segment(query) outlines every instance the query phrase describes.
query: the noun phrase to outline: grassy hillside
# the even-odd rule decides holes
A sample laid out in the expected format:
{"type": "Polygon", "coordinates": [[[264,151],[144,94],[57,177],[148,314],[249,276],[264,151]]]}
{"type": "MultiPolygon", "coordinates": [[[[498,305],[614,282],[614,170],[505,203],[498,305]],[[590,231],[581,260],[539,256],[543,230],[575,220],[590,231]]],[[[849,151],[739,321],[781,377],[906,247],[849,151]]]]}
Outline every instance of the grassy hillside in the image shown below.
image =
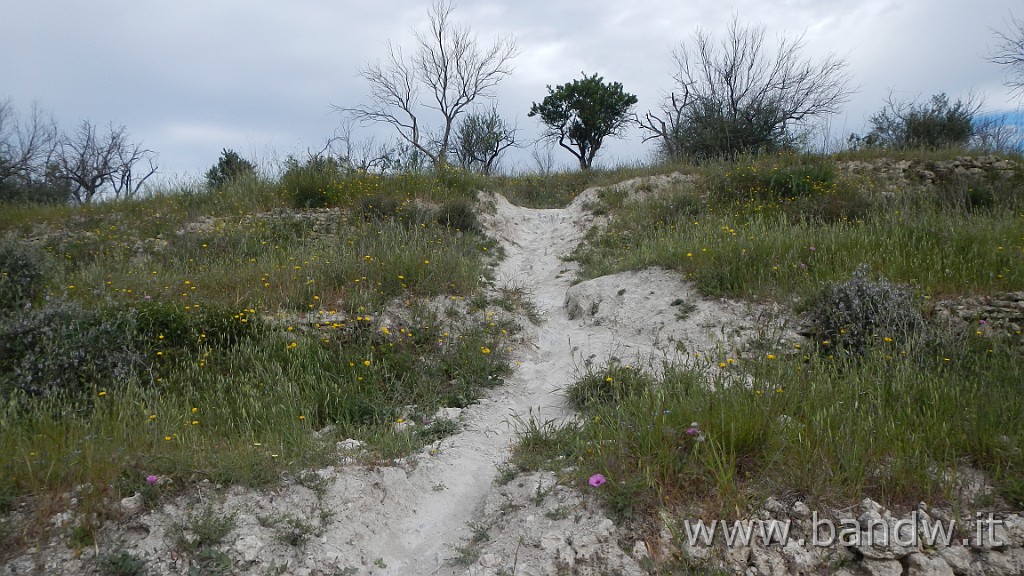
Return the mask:
{"type": "Polygon", "coordinates": [[[353,177],[331,183],[332,196],[323,208],[295,210],[303,191],[260,179],[238,180],[217,191],[171,190],[150,198],[75,208],[15,207],[5,208],[0,253],[2,308],[0,319],[0,512],[35,495],[29,518],[3,523],[3,537],[31,541],[47,526],[46,518],[78,497],[85,521],[75,528],[77,545],[85,545],[119,499],[141,491],[155,502],[159,492],[146,478],[156,476],[164,497],[202,479],[254,486],[276,481],[282,473],[329,462],[338,441],[353,437],[368,443],[369,459],[393,459],[453,432],[454,422],[432,419],[438,408],[471,404],[483,388],[499,384],[508,367],[507,339],[516,326],[496,317],[480,287],[496,255],[495,244],[478,233],[469,193],[431,177],[353,177]],[[408,429],[395,425],[409,419],[421,425],[408,429]]]}
{"type": "Polygon", "coordinates": [[[653,174],[686,174],[668,188],[604,189],[592,210],[608,218],[573,255],[585,278],[655,265],[679,271],[706,295],[777,302],[804,317],[807,342],[782,349],[770,333],[748,350],[696,359],[695,366],[672,368],[660,379],[615,363],[591,370],[567,391],[584,418],[561,430],[529,422],[510,471],[556,467],[582,485],[595,472],[610,479],[601,495],[623,519],[663,507],[740,512],[768,494],[797,494],[810,501],[840,505],[868,496],[890,504],[960,500],[957,470],[981,470],[997,489],[972,505],[1024,507],[1024,398],[1020,319],[991,322],[982,308],[966,321],[940,322],[939,301],[1022,290],[1024,280],[1024,160],[1010,171],[990,158],[980,169],[952,153],[904,158],[779,156],[697,166],[671,165],[602,172],[483,178],[455,171],[387,177],[294,172],[278,181],[245,177],[216,190],[174,189],[142,199],[80,207],[6,206],[0,215],[0,514],[18,510],[0,523],[0,540],[21,544],[45,536],[50,516],[78,498],[81,522],[71,528],[73,544],[86,547],[119,499],[141,491],[151,504],[201,480],[257,486],[336,457],[336,442],[352,437],[367,442],[369,461],[395,459],[456,430],[453,422],[432,419],[439,407],[468,405],[509,371],[509,337],[517,328],[482,289],[500,249],[480,232],[471,200],[478,189],[498,191],[515,203],[541,207],[563,206],[587,187],[653,174]]]}
{"type": "Polygon", "coordinates": [[[667,506],[685,516],[740,517],[771,495],[803,500],[827,508],[848,506],[868,496],[898,509],[921,501],[967,509],[1024,508],[1024,434],[1018,424],[1024,416],[1024,365],[1021,361],[1024,312],[1012,296],[1002,312],[976,303],[1002,300],[1024,287],[1024,179],[1019,158],[1011,171],[1004,159],[968,159],[949,153],[894,158],[790,156],[745,159],[734,163],[681,168],[691,176],[661,187],[650,184],[601,191],[596,211],[610,218],[606,226],[594,228],[574,255],[585,279],[654,265],[676,270],[710,296],[776,302],[797,315],[806,341],[783,345],[769,332],[744,350],[694,358],[693,366],[672,368],[660,379],[616,362],[589,371],[568,389],[569,398],[584,416],[577,425],[557,430],[536,422],[526,423],[514,469],[563,468],[581,487],[597,472],[609,480],[598,492],[621,518],[643,517],[667,506]],[[977,470],[990,480],[995,490],[977,492],[967,488],[977,470]],[[972,300],[952,316],[942,312],[972,300]]]}

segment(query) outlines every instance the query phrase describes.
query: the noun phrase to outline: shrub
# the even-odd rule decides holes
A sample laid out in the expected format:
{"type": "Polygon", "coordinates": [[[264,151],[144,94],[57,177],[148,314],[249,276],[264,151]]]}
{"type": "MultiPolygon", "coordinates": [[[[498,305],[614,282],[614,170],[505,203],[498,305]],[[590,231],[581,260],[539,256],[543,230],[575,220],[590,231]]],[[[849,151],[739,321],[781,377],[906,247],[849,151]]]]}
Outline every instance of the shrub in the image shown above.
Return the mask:
{"type": "Polygon", "coordinates": [[[162,365],[212,347],[232,347],[253,336],[263,326],[257,317],[215,308],[187,312],[171,304],[154,303],[135,308],[114,307],[83,308],[78,302],[59,301],[39,309],[29,311],[0,324],[0,399],[21,395],[26,398],[60,398],[72,405],[87,405],[87,400],[97,392],[143,382],[143,375],[150,377],[162,365]]]}
{"type": "Polygon", "coordinates": [[[0,325],[0,397],[7,399],[20,392],[30,397],[66,397],[73,401],[84,400],[96,389],[137,380],[146,362],[146,353],[132,342],[136,327],[132,316],[116,310],[88,310],[73,302],[59,302],[43,308],[30,311],[0,325]]]}
{"type": "Polygon", "coordinates": [[[795,217],[818,221],[831,222],[845,219],[854,220],[862,218],[870,211],[871,205],[869,198],[862,190],[864,184],[838,172],[835,163],[828,159],[790,155],[771,157],[771,162],[759,160],[737,164],[728,164],[728,171],[723,174],[711,174],[708,186],[713,199],[728,203],[748,203],[758,211],[778,209],[795,217]]]}
{"type": "Polygon", "coordinates": [[[361,197],[356,201],[355,210],[367,221],[372,221],[397,220],[402,204],[394,198],[390,196],[382,194],[375,194],[361,197]]]}
{"type": "Polygon", "coordinates": [[[316,155],[302,163],[293,157],[287,159],[285,165],[285,171],[281,177],[280,184],[286,196],[291,198],[293,207],[302,209],[327,207],[335,203],[337,199],[333,191],[337,183],[343,179],[343,171],[339,162],[331,157],[316,155]]]}
{"type": "Polygon", "coordinates": [[[813,163],[800,162],[793,165],[782,165],[774,164],[770,166],[754,163],[746,166],[741,165],[726,173],[720,193],[735,198],[749,198],[761,201],[772,201],[810,196],[828,191],[835,183],[835,169],[833,163],[821,161],[813,163]]]}
{"type": "Polygon", "coordinates": [[[884,279],[872,280],[868,277],[869,268],[863,264],[854,271],[850,280],[826,285],[810,305],[809,314],[814,336],[824,351],[839,349],[860,356],[872,345],[881,342],[902,346],[909,344],[924,328],[924,318],[909,286],[895,284],[884,279]]]}
{"type": "Polygon", "coordinates": [[[41,291],[46,274],[47,255],[41,250],[23,241],[10,239],[0,241],[0,312],[12,310],[22,307],[37,297],[41,291]]]}
{"type": "Polygon", "coordinates": [[[206,174],[206,179],[207,185],[210,190],[215,190],[236,179],[244,177],[250,177],[256,175],[256,168],[254,164],[240,156],[232,150],[224,149],[217,163],[206,174]]]}
{"type": "Polygon", "coordinates": [[[480,232],[480,225],[472,204],[468,201],[463,199],[455,199],[445,203],[438,209],[437,216],[437,222],[443,226],[466,232],[480,232]]]}
{"type": "Polygon", "coordinates": [[[941,93],[932,96],[927,104],[916,102],[895,102],[891,96],[884,107],[870,118],[871,129],[865,137],[851,136],[850,143],[856,146],[878,147],[892,149],[919,148],[935,149],[948,147],[967,146],[976,131],[975,117],[981,105],[972,98],[951,103],[946,95],[941,93]]]}

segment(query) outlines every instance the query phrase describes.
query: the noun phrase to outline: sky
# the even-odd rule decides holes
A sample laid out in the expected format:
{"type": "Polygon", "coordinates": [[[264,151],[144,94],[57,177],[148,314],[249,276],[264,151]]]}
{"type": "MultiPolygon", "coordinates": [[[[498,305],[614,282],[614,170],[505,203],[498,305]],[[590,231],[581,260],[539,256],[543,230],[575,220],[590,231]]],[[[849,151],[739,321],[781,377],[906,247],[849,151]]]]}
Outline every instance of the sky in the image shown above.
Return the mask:
{"type": "MultiPolygon", "coordinates": [[[[386,56],[388,42],[410,48],[416,31],[426,27],[429,1],[270,0],[0,0],[0,101],[8,99],[22,117],[35,102],[53,114],[62,130],[71,131],[83,120],[126,127],[133,140],[159,154],[160,178],[170,183],[200,178],[226,147],[270,170],[288,156],[320,150],[346,119],[334,109],[369,103],[370,85],[358,74],[361,66],[386,56]]],[[[953,97],[983,96],[985,112],[1016,111],[1019,103],[1003,84],[1006,70],[985,60],[998,43],[994,30],[1009,31],[1012,16],[1024,17],[1024,2],[1007,0],[520,0],[513,2],[458,0],[452,19],[469,25],[483,46],[499,37],[514,36],[519,49],[511,74],[496,88],[496,104],[503,117],[520,128],[519,140],[529,145],[504,159],[505,170],[535,170],[544,145],[534,145],[543,128],[537,119],[526,117],[531,105],[547,96],[547,88],[596,73],[639,97],[636,112],[656,109],[673,85],[672,51],[699,29],[720,38],[734,16],[743,24],[764,25],[768,42],[803,36],[802,56],[814,62],[831,53],[847,61],[853,96],[827,124],[832,137],[818,136],[821,143],[866,131],[867,118],[883,106],[887,97],[924,100],[941,91],[953,97]]],[[[649,160],[655,148],[634,129],[621,138],[607,141],[595,164],[603,166],[649,160]]],[[[356,126],[352,137],[383,142],[395,136],[389,126],[356,126]]],[[[556,147],[550,154],[560,166],[572,167],[574,158],[556,147]]]]}

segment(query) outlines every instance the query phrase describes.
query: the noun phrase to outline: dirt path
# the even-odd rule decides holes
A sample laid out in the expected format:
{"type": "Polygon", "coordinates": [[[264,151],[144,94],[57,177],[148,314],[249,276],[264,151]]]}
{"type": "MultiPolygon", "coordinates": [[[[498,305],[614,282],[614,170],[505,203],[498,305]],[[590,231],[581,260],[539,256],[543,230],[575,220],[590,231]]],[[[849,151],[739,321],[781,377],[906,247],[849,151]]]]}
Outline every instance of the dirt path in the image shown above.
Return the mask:
{"type": "MultiPolygon", "coordinates": [[[[498,466],[506,458],[515,434],[510,424],[517,419],[559,422],[572,415],[565,405],[563,391],[588,364],[601,366],[611,357],[655,367],[663,360],[679,361],[698,350],[707,353],[729,338],[722,326],[728,325],[742,334],[742,323],[750,317],[716,303],[702,302],[676,275],[657,270],[620,274],[572,286],[577,266],[562,259],[577,245],[594,219],[583,207],[597,196],[591,189],[566,208],[542,210],[515,207],[498,195],[483,199],[495,208],[484,220],[488,233],[499,240],[507,253],[496,274],[495,285],[521,289],[530,295],[544,322],[528,329],[528,344],[515,355],[519,366],[504,388],[462,412],[465,431],[443,442],[436,456],[410,473],[403,483],[401,497],[403,508],[366,550],[367,556],[383,559],[383,574],[458,574],[467,569],[454,560],[465,562],[468,555],[455,552],[475,535],[469,525],[492,527],[499,535],[489,534],[494,540],[477,550],[485,567],[510,569],[515,554],[520,574],[530,557],[538,574],[551,567],[552,546],[542,546],[540,530],[549,535],[571,528],[557,526],[555,521],[510,530],[495,526],[494,510],[486,503],[503,500],[505,508],[516,508],[514,489],[503,491],[494,484],[498,466]],[[682,298],[692,299],[696,313],[683,321],[672,304],[682,298]],[[523,549],[523,541],[534,544],[523,549]]],[[[608,525],[598,512],[588,511],[592,526],[608,525]]],[[[571,546],[559,553],[553,555],[579,555],[571,546]]],[[[515,523],[503,515],[503,524],[510,526],[515,523]]],[[[603,550],[604,557],[616,552],[603,550]]]]}
{"type": "Polygon", "coordinates": [[[405,510],[400,520],[383,532],[367,551],[370,557],[383,559],[388,568],[379,574],[401,574],[452,573],[454,569],[443,561],[457,555],[455,549],[472,536],[469,525],[477,520],[500,465],[506,458],[514,437],[513,420],[532,417],[542,420],[559,420],[569,415],[560,392],[570,381],[575,368],[572,357],[573,336],[580,340],[584,336],[571,328],[563,307],[566,291],[573,277],[572,267],[560,259],[579,243],[587,223],[586,214],[576,205],[566,209],[536,210],[514,207],[499,196],[492,197],[497,212],[484,220],[489,233],[499,239],[507,255],[497,271],[495,285],[519,288],[529,294],[545,322],[531,330],[533,341],[515,355],[518,366],[504,388],[496,391],[479,404],[462,410],[463,432],[442,442],[431,461],[420,465],[407,477],[409,491],[404,491],[405,510]]]}

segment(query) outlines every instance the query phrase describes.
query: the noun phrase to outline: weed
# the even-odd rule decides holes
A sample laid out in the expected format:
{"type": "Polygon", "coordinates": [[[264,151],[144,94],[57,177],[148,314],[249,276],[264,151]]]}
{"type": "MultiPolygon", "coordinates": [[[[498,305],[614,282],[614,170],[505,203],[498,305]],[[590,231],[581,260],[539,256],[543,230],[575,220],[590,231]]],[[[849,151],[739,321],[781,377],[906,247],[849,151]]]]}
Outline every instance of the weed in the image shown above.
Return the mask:
{"type": "Polygon", "coordinates": [[[311,537],[320,533],[320,529],[298,517],[288,515],[275,526],[275,537],[278,541],[290,546],[299,547],[305,544],[311,537]]]}
{"type": "Polygon", "coordinates": [[[237,520],[234,514],[218,512],[212,505],[208,505],[199,512],[190,514],[186,524],[178,527],[179,536],[178,541],[179,547],[191,553],[196,554],[204,550],[211,549],[221,544],[228,534],[236,528],[237,520]]]}
{"type": "Polygon", "coordinates": [[[684,321],[690,317],[698,308],[696,302],[690,301],[688,302],[682,299],[675,299],[670,306],[677,307],[675,316],[678,321],[684,321]]]}
{"type": "Polygon", "coordinates": [[[211,548],[202,548],[195,553],[191,559],[188,576],[226,576],[232,573],[232,564],[229,556],[224,552],[211,548]]]}
{"type": "Polygon", "coordinates": [[[97,558],[97,563],[102,573],[107,576],[145,576],[147,573],[145,561],[136,557],[129,552],[123,550],[118,552],[102,554],[97,558]]]}

